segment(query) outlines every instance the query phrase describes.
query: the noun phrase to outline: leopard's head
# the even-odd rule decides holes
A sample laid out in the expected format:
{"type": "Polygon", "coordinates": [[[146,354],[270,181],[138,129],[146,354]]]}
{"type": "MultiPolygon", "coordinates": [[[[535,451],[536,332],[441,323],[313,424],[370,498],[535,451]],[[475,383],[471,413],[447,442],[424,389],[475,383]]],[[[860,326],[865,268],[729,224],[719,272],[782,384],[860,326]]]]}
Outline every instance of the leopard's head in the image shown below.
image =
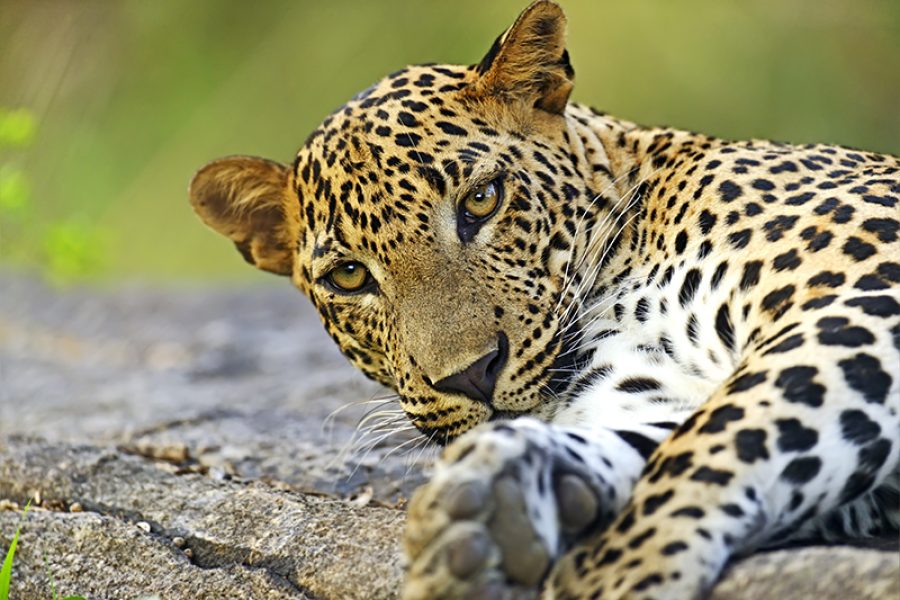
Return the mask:
{"type": "Polygon", "coordinates": [[[564,44],[565,16],[556,4],[541,0],[530,5],[494,43],[481,62],[472,66],[411,66],[385,78],[334,112],[309,136],[291,166],[251,157],[228,157],[206,165],[194,176],[189,193],[195,210],[206,224],[232,240],[246,260],[259,268],[289,277],[311,299],[328,331],[346,356],[369,376],[395,389],[411,422],[441,444],[484,420],[517,414],[551,415],[571,370],[576,340],[567,334],[565,310],[578,254],[584,250],[582,218],[601,209],[606,200],[598,195],[597,173],[591,170],[566,110],[574,76],[564,44]]]}

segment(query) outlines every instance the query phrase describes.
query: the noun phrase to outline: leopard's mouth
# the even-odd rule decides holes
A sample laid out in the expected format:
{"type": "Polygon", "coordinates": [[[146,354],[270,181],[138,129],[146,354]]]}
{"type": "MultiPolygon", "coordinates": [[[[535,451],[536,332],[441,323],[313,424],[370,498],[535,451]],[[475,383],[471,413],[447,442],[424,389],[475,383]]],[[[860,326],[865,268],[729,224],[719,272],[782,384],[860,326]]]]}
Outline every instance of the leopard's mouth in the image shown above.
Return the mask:
{"type": "Polygon", "coordinates": [[[560,327],[553,336],[544,351],[548,353],[555,345],[557,350],[554,358],[544,369],[538,378],[544,381],[538,392],[538,403],[531,407],[519,410],[506,410],[492,407],[492,412],[487,421],[492,422],[496,421],[511,420],[520,417],[532,415],[538,416],[543,413],[548,402],[554,403],[563,398],[574,382],[590,361],[590,353],[581,349],[582,337],[572,323],[560,327]]]}
{"type": "MultiPolygon", "coordinates": [[[[558,402],[566,393],[590,360],[590,354],[580,349],[582,337],[573,323],[565,323],[555,332],[543,352],[554,357],[535,378],[540,382],[534,405],[520,410],[481,405],[482,411],[489,414],[478,417],[476,423],[503,421],[531,415],[539,417],[553,412],[549,404],[558,402]]],[[[470,419],[458,420],[441,423],[427,416],[417,414],[409,417],[411,421],[430,442],[440,446],[445,446],[474,426],[470,419]]],[[[406,400],[409,404],[418,405],[422,404],[422,399],[406,400]]]]}

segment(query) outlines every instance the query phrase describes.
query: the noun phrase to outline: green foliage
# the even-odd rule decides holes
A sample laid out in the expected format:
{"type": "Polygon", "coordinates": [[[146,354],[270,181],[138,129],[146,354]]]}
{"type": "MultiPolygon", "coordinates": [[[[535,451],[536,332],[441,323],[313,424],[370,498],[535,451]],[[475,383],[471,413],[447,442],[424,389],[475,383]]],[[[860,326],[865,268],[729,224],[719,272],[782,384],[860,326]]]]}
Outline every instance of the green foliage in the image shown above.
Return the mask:
{"type": "Polygon", "coordinates": [[[36,126],[35,118],[30,111],[23,109],[12,110],[0,108],[0,148],[6,147],[23,148],[28,147],[31,143],[35,134],[36,126]]]}
{"type": "Polygon", "coordinates": [[[37,127],[35,118],[31,112],[22,108],[11,110],[0,107],[0,199],[0,249],[5,260],[37,266],[52,282],[65,283],[99,272],[104,264],[104,252],[108,244],[108,237],[103,229],[90,224],[84,218],[72,217],[42,219],[37,216],[33,200],[32,185],[21,163],[21,152],[27,149],[34,139],[37,127]]]}
{"type": "Polygon", "coordinates": [[[25,109],[9,110],[0,106],[0,218],[13,219],[20,221],[26,216],[31,202],[31,186],[22,168],[14,156],[4,160],[5,151],[12,149],[25,149],[31,144],[35,131],[35,121],[31,113],[25,109]]]}
{"type": "MultiPolygon", "coordinates": [[[[121,0],[117,2],[6,2],[0,20],[0,106],[28,106],[0,111],[0,220],[3,261],[35,265],[58,280],[106,277],[266,277],[245,267],[229,245],[202,228],[188,207],[185,189],[192,172],[206,161],[230,153],[250,153],[290,162],[298,146],[326,114],[384,75],[406,64],[428,62],[475,63],[528,0],[456,0],[452,2],[332,0],[325,2],[274,0],[252,4],[233,0],[121,0]]],[[[900,152],[900,77],[900,3],[877,0],[755,0],[634,0],[630,1],[561,0],[569,18],[569,49],[577,76],[573,99],[640,123],[669,125],[730,138],[768,138],[800,143],[829,142],[885,152],[900,152]]]]}
{"type": "Polygon", "coordinates": [[[19,220],[27,213],[31,200],[31,187],[29,181],[20,167],[12,164],[0,164],[0,215],[19,220]]]}
{"type": "Polygon", "coordinates": [[[12,567],[16,549],[21,529],[22,523],[27,515],[30,505],[30,500],[25,508],[19,525],[16,530],[13,539],[7,552],[0,572],[0,600],[8,600],[9,596],[9,591],[11,580],[12,567]]]}
{"type": "Polygon", "coordinates": [[[53,223],[46,227],[43,237],[43,264],[47,275],[56,282],[65,283],[99,272],[104,262],[104,250],[107,246],[104,232],[88,223],[77,219],[69,219],[57,223],[53,223]]]}

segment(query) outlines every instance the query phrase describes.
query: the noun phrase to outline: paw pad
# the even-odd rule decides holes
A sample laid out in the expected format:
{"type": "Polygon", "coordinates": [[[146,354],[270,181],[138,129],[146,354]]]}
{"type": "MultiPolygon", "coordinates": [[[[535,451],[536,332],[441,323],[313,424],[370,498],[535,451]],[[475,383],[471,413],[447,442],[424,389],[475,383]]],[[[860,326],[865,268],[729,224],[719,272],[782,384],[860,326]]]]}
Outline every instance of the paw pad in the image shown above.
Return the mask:
{"type": "Polygon", "coordinates": [[[509,580],[528,586],[536,586],[541,580],[550,564],[550,555],[533,528],[520,483],[510,476],[504,476],[495,481],[493,488],[496,507],[489,526],[495,543],[500,547],[502,558],[502,568],[509,580]]]}
{"type": "Polygon", "coordinates": [[[405,546],[411,561],[403,597],[407,600],[524,600],[537,598],[540,588],[554,561],[578,536],[597,523],[604,508],[602,481],[596,481],[588,471],[546,440],[545,431],[534,424],[520,429],[499,425],[466,435],[448,448],[436,469],[434,478],[414,495],[410,502],[405,546]]]}
{"type": "Polygon", "coordinates": [[[446,496],[444,502],[445,509],[450,517],[457,520],[467,519],[473,517],[483,510],[487,501],[488,491],[486,485],[480,481],[468,481],[460,484],[449,491],[446,496]]]}
{"type": "Polygon", "coordinates": [[[568,533],[578,533],[582,531],[596,519],[599,508],[599,501],[595,493],[582,478],[572,474],[563,474],[555,481],[555,493],[557,498],[559,519],[564,530],[568,533]]]}
{"type": "Polygon", "coordinates": [[[491,543],[486,534],[479,530],[466,531],[466,532],[448,543],[445,549],[447,560],[447,565],[451,573],[459,579],[466,579],[483,569],[489,559],[491,550],[491,543]]]}

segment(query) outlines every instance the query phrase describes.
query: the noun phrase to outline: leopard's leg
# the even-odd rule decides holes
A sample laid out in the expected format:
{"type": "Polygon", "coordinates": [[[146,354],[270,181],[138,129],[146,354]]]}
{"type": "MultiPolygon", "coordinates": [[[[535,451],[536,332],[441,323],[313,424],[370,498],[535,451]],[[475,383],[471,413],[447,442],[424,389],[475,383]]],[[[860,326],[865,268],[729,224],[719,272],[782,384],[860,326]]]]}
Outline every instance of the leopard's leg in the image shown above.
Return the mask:
{"type": "MultiPolygon", "coordinates": [[[[736,372],[656,450],[624,510],[605,531],[588,537],[558,561],[546,594],[553,598],[629,598],[684,599],[702,597],[730,557],[772,544],[827,521],[855,502],[884,502],[875,489],[895,479],[900,451],[900,332],[896,295],[882,294],[840,297],[824,307],[780,321],[784,334],[750,343],[736,372]]],[[[896,524],[897,506],[871,506],[873,515],[884,509],[883,528],[896,524]]]]}
{"type": "Polygon", "coordinates": [[[403,598],[408,599],[491,599],[536,597],[540,585],[556,559],[585,533],[611,522],[628,497],[650,453],[671,431],[668,427],[649,425],[622,430],[577,428],[550,425],[531,419],[519,419],[508,422],[484,425],[462,436],[446,450],[431,481],[417,491],[410,504],[405,544],[410,563],[403,598]]]}
{"type": "Polygon", "coordinates": [[[863,494],[859,498],[825,514],[817,516],[807,521],[795,530],[784,532],[785,536],[779,535],[772,536],[765,546],[775,548],[790,544],[829,543],[847,541],[859,542],[864,538],[871,537],[890,538],[896,543],[900,532],[900,469],[895,468],[878,486],[863,494]]]}

